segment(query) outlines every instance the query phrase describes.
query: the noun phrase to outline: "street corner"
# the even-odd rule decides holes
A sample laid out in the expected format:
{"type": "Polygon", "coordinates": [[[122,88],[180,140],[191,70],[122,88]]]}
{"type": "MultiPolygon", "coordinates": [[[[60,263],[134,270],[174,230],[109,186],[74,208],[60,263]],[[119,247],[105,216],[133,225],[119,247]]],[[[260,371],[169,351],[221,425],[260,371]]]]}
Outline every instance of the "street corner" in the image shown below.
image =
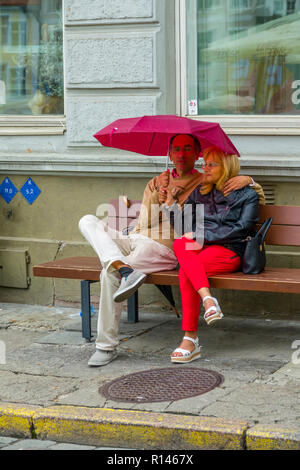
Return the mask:
{"type": "Polygon", "coordinates": [[[267,425],[261,424],[257,424],[247,431],[246,440],[246,446],[247,450],[300,450],[300,432],[299,428],[293,427],[282,427],[272,424],[267,425]]]}

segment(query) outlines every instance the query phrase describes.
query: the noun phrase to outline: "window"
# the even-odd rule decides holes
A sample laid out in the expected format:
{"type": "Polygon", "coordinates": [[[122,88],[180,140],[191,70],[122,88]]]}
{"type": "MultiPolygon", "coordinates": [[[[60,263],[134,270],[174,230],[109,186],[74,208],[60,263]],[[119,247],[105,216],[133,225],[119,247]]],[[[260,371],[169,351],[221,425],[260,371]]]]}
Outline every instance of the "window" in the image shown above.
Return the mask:
{"type": "Polygon", "coordinates": [[[64,87],[63,80],[63,69],[62,0],[0,0],[0,34],[1,38],[0,49],[0,115],[62,115],[64,111],[63,91],[64,87]]]}
{"type": "Polygon", "coordinates": [[[300,115],[300,0],[291,1],[275,0],[225,0],[211,8],[211,1],[187,0],[185,4],[186,21],[186,76],[183,106],[186,114],[205,115],[300,115]]]}

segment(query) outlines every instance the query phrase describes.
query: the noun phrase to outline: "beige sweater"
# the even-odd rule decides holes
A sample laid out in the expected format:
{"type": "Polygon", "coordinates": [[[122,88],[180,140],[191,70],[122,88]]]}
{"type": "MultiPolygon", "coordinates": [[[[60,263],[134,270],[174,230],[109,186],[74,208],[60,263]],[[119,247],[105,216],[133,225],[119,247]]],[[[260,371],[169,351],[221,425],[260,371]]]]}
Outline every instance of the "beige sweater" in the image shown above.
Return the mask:
{"type": "MultiPolygon", "coordinates": [[[[170,226],[169,220],[165,213],[159,205],[159,194],[158,190],[157,177],[154,177],[147,185],[144,192],[141,209],[137,226],[132,233],[139,233],[152,239],[166,246],[171,249],[174,239],[174,234],[173,227],[170,226]]],[[[182,206],[191,193],[201,182],[202,178],[202,173],[196,172],[181,178],[180,177],[174,178],[170,173],[169,189],[179,186],[184,189],[178,198],[178,203],[182,206]]]]}

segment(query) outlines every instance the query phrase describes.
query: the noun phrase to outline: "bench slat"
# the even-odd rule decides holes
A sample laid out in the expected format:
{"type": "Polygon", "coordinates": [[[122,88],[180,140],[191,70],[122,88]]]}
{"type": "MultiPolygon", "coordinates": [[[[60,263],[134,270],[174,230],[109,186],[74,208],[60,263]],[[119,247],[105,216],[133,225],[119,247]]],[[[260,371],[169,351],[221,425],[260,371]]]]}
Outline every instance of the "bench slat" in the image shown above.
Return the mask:
{"type": "MultiPolygon", "coordinates": [[[[211,287],[238,290],[297,293],[300,294],[300,269],[278,268],[274,268],[270,267],[258,275],[246,275],[240,272],[222,275],[216,275],[209,277],[211,287]]],[[[101,266],[98,258],[86,257],[79,257],[75,258],[69,258],[34,266],[33,271],[34,275],[40,277],[48,277],[97,281],[100,278],[101,266]]],[[[146,283],[149,284],[172,285],[178,285],[178,270],[169,271],[154,273],[147,276],[146,283]]]]}
{"type": "MultiPolygon", "coordinates": [[[[257,275],[246,275],[241,272],[236,272],[231,274],[219,275],[215,275],[208,277],[210,286],[214,288],[238,290],[258,291],[275,292],[300,293],[300,269],[278,268],[274,268],[270,267],[265,269],[265,271],[257,275]]],[[[178,271],[172,271],[170,272],[161,272],[148,275],[145,283],[153,284],[178,285],[178,271]]]]}
{"type": "Polygon", "coordinates": [[[300,269],[278,268],[266,267],[264,271],[257,275],[246,275],[240,272],[229,274],[222,276],[213,276],[209,278],[210,286],[215,288],[239,290],[268,292],[281,293],[279,292],[300,294],[300,269]]]}
{"type": "Polygon", "coordinates": [[[292,246],[300,246],[300,226],[296,226],[276,225],[272,224],[266,236],[266,241],[265,239],[267,245],[292,246]]]}
{"type": "Polygon", "coordinates": [[[278,206],[266,205],[264,206],[260,206],[259,213],[259,218],[260,222],[262,222],[269,217],[273,217],[273,225],[283,225],[300,226],[300,206],[278,206]]]}
{"type": "Polygon", "coordinates": [[[99,259],[95,257],[72,257],[36,265],[33,268],[33,275],[39,277],[47,277],[71,279],[98,281],[100,276],[101,266],[99,259]]]}

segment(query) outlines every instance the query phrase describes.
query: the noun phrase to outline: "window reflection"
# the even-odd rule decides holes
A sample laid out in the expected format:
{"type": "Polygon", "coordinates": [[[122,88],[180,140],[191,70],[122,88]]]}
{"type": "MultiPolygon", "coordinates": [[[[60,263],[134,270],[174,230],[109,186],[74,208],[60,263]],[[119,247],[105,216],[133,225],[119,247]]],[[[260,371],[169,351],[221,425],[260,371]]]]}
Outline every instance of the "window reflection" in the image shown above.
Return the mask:
{"type": "Polygon", "coordinates": [[[202,0],[188,0],[187,5],[187,60],[188,103],[197,100],[197,114],[300,114],[300,103],[298,90],[300,77],[300,0],[289,1],[285,0],[225,0],[221,3],[202,0]]]}
{"type": "Polygon", "coordinates": [[[62,13],[62,0],[0,0],[0,35],[1,39],[0,50],[0,114],[19,115],[32,114],[36,115],[43,114],[64,114],[63,100],[62,13]]]}

